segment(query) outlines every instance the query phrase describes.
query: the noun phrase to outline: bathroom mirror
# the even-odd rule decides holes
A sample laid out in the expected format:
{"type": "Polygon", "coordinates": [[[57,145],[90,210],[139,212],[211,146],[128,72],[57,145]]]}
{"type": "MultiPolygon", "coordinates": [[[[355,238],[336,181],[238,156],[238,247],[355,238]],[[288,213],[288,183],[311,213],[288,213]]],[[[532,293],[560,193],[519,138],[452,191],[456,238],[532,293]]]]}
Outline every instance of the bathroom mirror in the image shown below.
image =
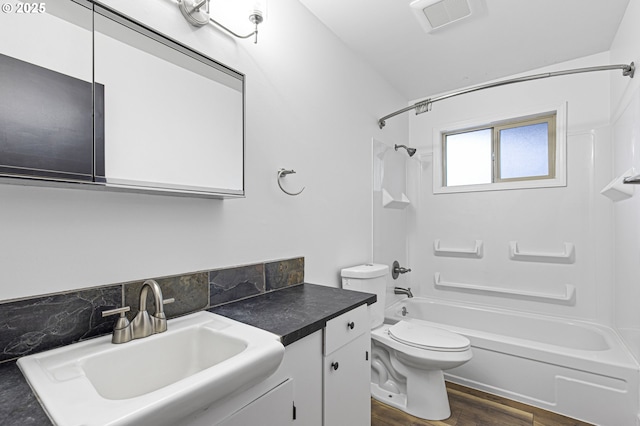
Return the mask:
{"type": "Polygon", "coordinates": [[[100,125],[104,124],[104,140],[96,140],[96,178],[107,185],[124,188],[148,188],[179,191],[198,194],[243,195],[244,125],[244,76],[160,34],[96,5],[94,20],[94,76],[97,92],[104,90],[104,96],[96,96],[96,101],[105,103],[96,105],[96,117],[100,125]]]}
{"type": "Polygon", "coordinates": [[[28,3],[6,3],[0,16],[0,121],[0,173],[6,176],[81,182],[93,182],[92,55],[92,8],[70,1],[52,1],[45,4],[46,9],[33,11],[28,3]]]}
{"type": "Polygon", "coordinates": [[[5,177],[31,178],[29,183],[63,182],[86,183],[85,187],[165,193],[218,198],[244,196],[244,75],[97,3],[83,0],[52,0],[36,13],[4,13],[0,15],[0,101],[0,176],[5,177]]]}

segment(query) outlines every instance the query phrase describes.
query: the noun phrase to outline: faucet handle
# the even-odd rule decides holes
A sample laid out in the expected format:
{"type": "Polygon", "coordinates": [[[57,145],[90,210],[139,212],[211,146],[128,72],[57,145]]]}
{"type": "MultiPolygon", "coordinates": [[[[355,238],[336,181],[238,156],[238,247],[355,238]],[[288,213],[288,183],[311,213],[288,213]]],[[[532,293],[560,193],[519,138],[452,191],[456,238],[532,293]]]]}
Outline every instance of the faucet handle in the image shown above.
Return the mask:
{"type": "MultiPolygon", "coordinates": [[[[164,311],[160,312],[159,313],[158,308],[151,318],[153,325],[154,333],[161,333],[167,330],[167,320],[164,311]]],[[[168,298],[161,301],[163,305],[169,304],[175,302],[175,298],[168,298]]]]}
{"type": "Polygon", "coordinates": [[[392,270],[392,277],[394,280],[398,278],[400,274],[404,274],[412,271],[411,270],[410,268],[401,267],[398,261],[397,260],[393,262],[391,272],[392,270]]]}
{"type": "Polygon", "coordinates": [[[128,341],[132,340],[132,332],[130,323],[128,319],[126,318],[125,313],[130,311],[129,305],[124,307],[102,311],[102,318],[113,315],[120,314],[120,317],[118,318],[114,327],[112,338],[112,343],[116,344],[128,342],[128,341]]]}
{"type": "Polygon", "coordinates": [[[124,306],[126,307],[117,308],[109,310],[106,310],[102,312],[102,316],[103,318],[109,316],[117,314],[121,314],[121,317],[125,315],[123,314],[130,311],[130,306],[124,306]]]}

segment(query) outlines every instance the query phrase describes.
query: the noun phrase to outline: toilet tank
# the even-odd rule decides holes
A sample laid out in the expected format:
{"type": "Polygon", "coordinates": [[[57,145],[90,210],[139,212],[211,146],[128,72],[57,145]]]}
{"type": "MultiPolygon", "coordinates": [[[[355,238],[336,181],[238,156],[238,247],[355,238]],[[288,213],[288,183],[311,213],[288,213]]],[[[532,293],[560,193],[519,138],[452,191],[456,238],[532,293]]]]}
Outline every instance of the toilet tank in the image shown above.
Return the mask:
{"type": "Polygon", "coordinates": [[[376,264],[367,264],[341,269],[342,283],[342,288],[344,289],[376,294],[377,298],[377,302],[369,306],[369,312],[371,320],[371,327],[374,328],[382,325],[384,321],[385,299],[386,295],[387,279],[389,269],[388,265],[376,264]]]}

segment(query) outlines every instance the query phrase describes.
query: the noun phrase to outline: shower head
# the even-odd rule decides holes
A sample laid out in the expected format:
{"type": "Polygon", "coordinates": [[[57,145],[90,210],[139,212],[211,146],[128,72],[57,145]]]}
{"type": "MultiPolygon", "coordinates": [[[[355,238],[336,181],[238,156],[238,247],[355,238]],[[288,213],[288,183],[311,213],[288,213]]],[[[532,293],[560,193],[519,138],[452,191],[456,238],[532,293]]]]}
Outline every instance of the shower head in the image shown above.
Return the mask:
{"type": "Polygon", "coordinates": [[[404,148],[407,152],[409,156],[410,157],[411,157],[416,153],[416,149],[414,148],[410,148],[405,145],[400,145],[396,144],[394,147],[395,151],[398,151],[398,148],[404,148]]]}

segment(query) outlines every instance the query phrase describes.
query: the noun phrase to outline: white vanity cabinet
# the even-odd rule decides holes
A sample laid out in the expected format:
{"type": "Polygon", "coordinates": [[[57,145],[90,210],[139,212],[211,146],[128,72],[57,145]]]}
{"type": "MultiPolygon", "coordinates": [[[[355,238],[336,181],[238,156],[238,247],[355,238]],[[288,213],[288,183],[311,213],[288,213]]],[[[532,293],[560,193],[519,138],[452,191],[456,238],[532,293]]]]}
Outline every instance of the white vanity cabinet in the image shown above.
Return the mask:
{"type": "Polygon", "coordinates": [[[323,385],[323,396],[324,426],[338,426],[342,425],[359,426],[370,426],[370,344],[370,322],[367,305],[362,305],[327,322],[324,332],[323,385]]]}
{"type": "Polygon", "coordinates": [[[287,346],[285,352],[285,358],[288,362],[288,373],[295,378],[294,387],[294,397],[295,415],[294,426],[322,426],[322,357],[323,331],[319,330],[287,346]]]}
{"type": "Polygon", "coordinates": [[[280,426],[293,425],[292,407],[291,403],[293,399],[293,380],[289,379],[232,415],[217,425],[220,426],[245,426],[250,425],[273,426],[280,426]]]}
{"type": "Polygon", "coordinates": [[[251,426],[255,425],[266,426],[322,426],[322,355],[323,333],[321,329],[286,346],[283,360],[277,371],[263,382],[191,416],[181,422],[181,426],[251,426]]]}
{"type": "Polygon", "coordinates": [[[277,371],[262,383],[192,416],[181,423],[181,426],[286,426],[370,426],[370,322],[367,304],[363,304],[328,321],[324,329],[318,330],[286,346],[283,360],[277,371]]]}

